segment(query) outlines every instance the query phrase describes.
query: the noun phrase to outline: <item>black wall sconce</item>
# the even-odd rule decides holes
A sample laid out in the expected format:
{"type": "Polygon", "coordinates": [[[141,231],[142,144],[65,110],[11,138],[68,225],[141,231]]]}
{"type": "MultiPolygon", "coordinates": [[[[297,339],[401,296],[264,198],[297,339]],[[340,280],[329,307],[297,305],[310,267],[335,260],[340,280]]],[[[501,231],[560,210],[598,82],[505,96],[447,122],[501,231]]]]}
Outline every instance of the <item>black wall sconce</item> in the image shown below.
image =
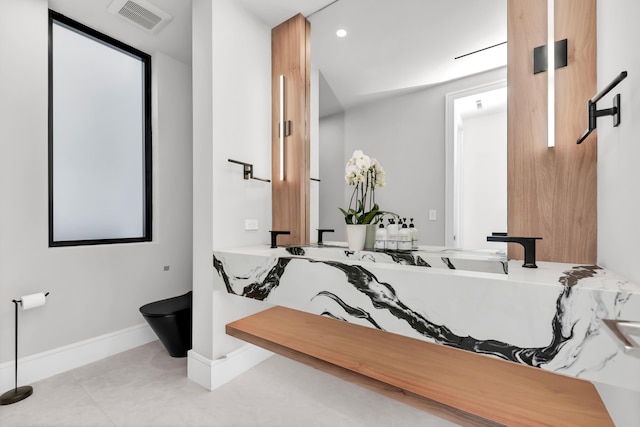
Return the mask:
{"type": "Polygon", "coordinates": [[[581,144],[597,126],[597,117],[608,116],[613,116],[613,126],[616,127],[620,124],[620,94],[616,94],[613,100],[613,107],[607,109],[597,110],[596,103],[606,95],[623,80],[627,77],[628,73],[623,71],[610,83],[603,90],[588,101],[588,128],[582,136],[577,140],[577,144],[581,144]]]}
{"type": "Polygon", "coordinates": [[[252,179],[261,181],[266,182],[272,182],[268,179],[266,179],[255,177],[254,178],[253,171],[253,165],[248,163],[243,162],[231,159],[228,159],[229,162],[238,164],[243,165],[244,173],[244,178],[245,180],[252,179]]]}
{"type": "MultiPolygon", "coordinates": [[[[548,70],[548,60],[547,45],[543,45],[535,48],[533,54],[533,73],[537,74],[548,70]]],[[[554,57],[555,69],[567,66],[568,64],[567,54],[568,40],[566,39],[555,42],[554,51],[554,57]]]]}

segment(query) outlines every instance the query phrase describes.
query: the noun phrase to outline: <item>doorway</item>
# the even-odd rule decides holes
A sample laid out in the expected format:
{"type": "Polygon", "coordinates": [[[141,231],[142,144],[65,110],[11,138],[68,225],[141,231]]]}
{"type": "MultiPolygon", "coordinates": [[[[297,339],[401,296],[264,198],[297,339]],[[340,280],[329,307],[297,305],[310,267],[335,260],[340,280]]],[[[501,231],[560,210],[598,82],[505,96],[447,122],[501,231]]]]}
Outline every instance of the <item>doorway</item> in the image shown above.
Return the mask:
{"type": "Polygon", "coordinates": [[[507,232],[507,85],[505,80],[495,83],[447,94],[446,101],[446,196],[445,243],[450,248],[506,250],[506,244],[502,243],[487,242],[485,238],[493,232],[507,232]]]}

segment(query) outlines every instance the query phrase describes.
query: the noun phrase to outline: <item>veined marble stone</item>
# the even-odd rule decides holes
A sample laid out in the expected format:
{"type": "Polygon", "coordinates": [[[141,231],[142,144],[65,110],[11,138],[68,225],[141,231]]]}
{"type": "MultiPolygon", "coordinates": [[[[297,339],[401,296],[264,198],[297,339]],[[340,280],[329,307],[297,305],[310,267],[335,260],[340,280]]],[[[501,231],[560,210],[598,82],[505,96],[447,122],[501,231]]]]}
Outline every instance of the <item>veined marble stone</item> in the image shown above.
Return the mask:
{"type": "MultiPolygon", "coordinates": [[[[575,377],[640,391],[640,359],[625,354],[621,346],[607,333],[601,319],[619,319],[640,321],[640,287],[596,266],[539,262],[538,269],[523,269],[520,261],[510,261],[508,270],[489,272],[442,268],[425,268],[417,263],[401,263],[391,260],[379,261],[380,253],[370,252],[372,259],[361,253],[325,254],[320,247],[306,253],[303,248],[292,253],[280,247],[272,250],[261,247],[214,252],[214,287],[229,293],[408,336],[575,377]]],[[[488,255],[488,266],[497,261],[488,255]]]]}

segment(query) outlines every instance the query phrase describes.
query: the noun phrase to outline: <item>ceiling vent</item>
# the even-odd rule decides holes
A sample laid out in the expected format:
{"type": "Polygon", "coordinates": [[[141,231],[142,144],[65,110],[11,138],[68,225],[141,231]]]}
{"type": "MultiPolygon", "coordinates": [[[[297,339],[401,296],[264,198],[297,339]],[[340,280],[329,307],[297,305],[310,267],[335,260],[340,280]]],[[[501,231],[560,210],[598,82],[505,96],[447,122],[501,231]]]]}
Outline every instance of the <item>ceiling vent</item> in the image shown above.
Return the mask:
{"type": "Polygon", "coordinates": [[[145,30],[153,33],[157,33],[172,20],[172,16],[146,0],[113,0],[107,8],[110,12],[145,30]]]}

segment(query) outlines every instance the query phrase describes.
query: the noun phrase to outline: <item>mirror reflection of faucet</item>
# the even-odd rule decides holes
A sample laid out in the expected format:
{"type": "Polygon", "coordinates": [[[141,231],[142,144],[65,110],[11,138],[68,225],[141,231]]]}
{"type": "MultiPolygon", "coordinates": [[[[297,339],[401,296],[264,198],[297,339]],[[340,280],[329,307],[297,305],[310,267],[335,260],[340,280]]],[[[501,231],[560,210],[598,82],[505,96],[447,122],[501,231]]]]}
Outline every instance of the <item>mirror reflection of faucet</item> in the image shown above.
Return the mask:
{"type": "Polygon", "coordinates": [[[323,245],[323,234],[326,233],[331,232],[335,232],[335,230],[333,229],[317,229],[318,235],[317,240],[317,244],[319,245],[323,245]]]}
{"type": "Polygon", "coordinates": [[[280,235],[290,235],[290,231],[274,230],[270,230],[271,236],[271,248],[276,248],[277,246],[277,236],[280,235]]]}
{"type": "Polygon", "coordinates": [[[487,242],[496,242],[519,243],[524,247],[524,262],[523,267],[528,268],[537,268],[536,261],[536,240],[542,240],[542,237],[524,237],[508,236],[507,233],[501,232],[494,232],[491,236],[487,236],[487,242]]]}

